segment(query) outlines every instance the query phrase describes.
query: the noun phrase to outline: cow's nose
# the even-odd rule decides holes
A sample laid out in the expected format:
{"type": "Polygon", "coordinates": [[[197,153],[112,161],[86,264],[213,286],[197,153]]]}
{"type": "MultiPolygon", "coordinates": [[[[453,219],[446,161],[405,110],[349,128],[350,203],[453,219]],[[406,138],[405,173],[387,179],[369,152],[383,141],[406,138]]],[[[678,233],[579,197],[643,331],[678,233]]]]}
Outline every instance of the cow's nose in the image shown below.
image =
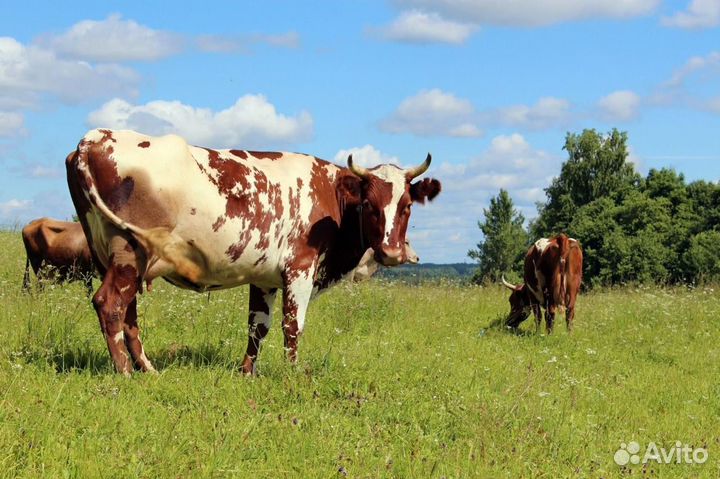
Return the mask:
{"type": "Polygon", "coordinates": [[[385,266],[395,266],[400,264],[404,262],[403,252],[402,248],[382,248],[380,256],[380,262],[385,266]]]}

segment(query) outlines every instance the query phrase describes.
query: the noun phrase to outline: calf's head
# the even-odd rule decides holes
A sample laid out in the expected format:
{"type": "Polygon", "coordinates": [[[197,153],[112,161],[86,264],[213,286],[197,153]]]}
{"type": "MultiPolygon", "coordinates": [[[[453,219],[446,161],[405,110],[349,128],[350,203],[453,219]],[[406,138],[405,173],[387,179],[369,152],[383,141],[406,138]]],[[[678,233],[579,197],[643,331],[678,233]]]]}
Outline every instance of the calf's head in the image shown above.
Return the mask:
{"type": "Polygon", "coordinates": [[[432,155],[428,154],[426,160],[419,166],[407,169],[388,164],[380,165],[370,169],[353,164],[352,155],[348,156],[348,169],[360,180],[356,191],[356,195],[362,227],[362,234],[369,247],[373,249],[375,260],[386,266],[392,266],[415,260],[414,251],[406,249],[406,233],[413,203],[423,203],[427,200],[432,200],[440,193],[441,185],[438,180],[426,178],[415,182],[412,181],[429,169],[432,155]]]}

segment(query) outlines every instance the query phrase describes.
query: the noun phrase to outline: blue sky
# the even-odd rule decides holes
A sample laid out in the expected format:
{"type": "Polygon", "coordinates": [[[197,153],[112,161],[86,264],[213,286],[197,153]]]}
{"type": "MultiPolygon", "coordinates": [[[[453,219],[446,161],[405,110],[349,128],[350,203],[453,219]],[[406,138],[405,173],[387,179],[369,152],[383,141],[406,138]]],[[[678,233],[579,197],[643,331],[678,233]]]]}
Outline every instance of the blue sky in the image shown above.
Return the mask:
{"type": "Polygon", "coordinates": [[[442,180],[444,191],[432,205],[414,208],[409,237],[424,262],[466,262],[466,252],[481,238],[477,223],[490,198],[505,187],[528,219],[536,214],[535,206],[565,157],[562,147],[566,132],[592,128],[604,131],[616,127],[629,133],[632,160],[643,174],[650,168],[673,167],[690,179],[719,180],[720,172],[720,0],[626,0],[620,3],[603,0],[432,0],[205,2],[179,7],[153,2],[59,3],[3,2],[0,38],[0,225],[20,225],[41,215],[68,219],[73,211],[64,179],[64,159],[90,127],[132,128],[149,134],[180,133],[195,145],[300,151],[342,163],[350,151],[364,165],[390,161],[404,165],[419,164],[430,151],[434,159],[429,174],[442,180]]]}

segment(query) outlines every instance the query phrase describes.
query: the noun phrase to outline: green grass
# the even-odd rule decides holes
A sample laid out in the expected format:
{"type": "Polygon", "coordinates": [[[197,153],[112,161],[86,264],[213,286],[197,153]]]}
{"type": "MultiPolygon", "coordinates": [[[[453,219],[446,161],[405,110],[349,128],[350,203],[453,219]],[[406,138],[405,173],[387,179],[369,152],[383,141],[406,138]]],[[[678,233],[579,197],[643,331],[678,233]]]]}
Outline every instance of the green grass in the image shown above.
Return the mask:
{"type": "Polygon", "coordinates": [[[575,333],[568,335],[561,319],[554,335],[512,334],[492,325],[508,310],[506,290],[441,283],[415,287],[375,282],[337,286],[311,304],[296,368],[284,360],[278,313],[259,360],[259,378],[245,378],[237,372],[246,344],[247,287],[206,296],[184,291],[158,281],[153,292],[140,297],[139,315],[146,351],[160,371],[159,375],[136,374],[129,379],[114,374],[95,314],[80,284],[50,288],[31,297],[19,292],[24,258],[18,233],[2,233],[0,264],[0,477],[295,477],[322,478],[359,477],[456,478],[581,477],[718,477],[720,473],[720,297],[712,290],[625,289],[587,293],[579,298],[575,333]],[[703,465],[671,464],[619,467],[612,460],[620,443],[632,441],[669,448],[677,441],[708,448],[709,460],[703,465]]]}

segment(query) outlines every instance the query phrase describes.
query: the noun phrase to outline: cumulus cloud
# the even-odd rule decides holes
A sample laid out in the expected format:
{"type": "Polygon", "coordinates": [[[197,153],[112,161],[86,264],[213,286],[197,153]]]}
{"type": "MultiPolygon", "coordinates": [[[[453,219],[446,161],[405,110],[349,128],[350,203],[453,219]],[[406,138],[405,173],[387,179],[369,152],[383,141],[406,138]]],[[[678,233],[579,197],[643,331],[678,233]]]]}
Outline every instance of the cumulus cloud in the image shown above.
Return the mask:
{"type": "Polygon", "coordinates": [[[135,95],[139,77],[133,70],[118,65],[106,64],[92,65],[86,62],[60,59],[51,51],[31,45],[27,46],[10,37],[0,37],[0,109],[13,110],[35,106],[44,95],[51,95],[68,104],[76,104],[92,99],[115,95],[135,95]]]}
{"type": "Polygon", "coordinates": [[[689,5],[686,11],[677,12],[669,17],[664,17],[661,22],[665,26],[689,29],[694,29],[711,28],[720,25],[720,1],[716,0],[692,0],[689,5]]]}
{"type": "Polygon", "coordinates": [[[155,30],[131,20],[124,19],[118,14],[114,14],[103,20],[84,20],[75,24],[65,33],[55,36],[48,35],[37,39],[39,43],[63,56],[90,61],[103,62],[150,61],[176,54],[182,50],[184,41],[181,36],[173,33],[155,30]]]}
{"type": "Polygon", "coordinates": [[[438,89],[422,91],[416,95],[403,100],[395,112],[380,122],[380,130],[389,133],[410,133],[420,136],[480,137],[483,133],[475,122],[476,111],[470,101],[462,99],[438,89]]]}
{"type": "Polygon", "coordinates": [[[674,71],[670,79],[663,84],[664,87],[675,88],[682,87],[689,78],[703,71],[707,71],[713,69],[717,70],[720,65],[720,51],[715,51],[703,56],[693,56],[681,67],[674,71]]]}
{"type": "Polygon", "coordinates": [[[475,29],[472,25],[444,19],[439,14],[417,10],[403,11],[394,22],[387,26],[376,30],[381,37],[390,40],[411,43],[437,43],[460,44],[464,43],[475,29]]]}
{"type": "Polygon", "coordinates": [[[640,96],[634,92],[627,90],[620,90],[603,97],[599,100],[597,105],[600,111],[601,116],[609,120],[626,121],[634,119],[638,115],[641,102],[640,96]]]}
{"type": "Polygon", "coordinates": [[[24,212],[30,209],[32,201],[23,199],[23,200],[14,198],[0,203],[0,219],[7,224],[8,220],[12,221],[16,219],[24,212]]]}
{"type": "Polygon", "coordinates": [[[391,164],[400,165],[400,161],[397,157],[386,154],[376,149],[373,145],[368,144],[361,147],[355,147],[348,149],[342,149],[334,156],[334,162],[340,165],[345,165],[348,157],[352,153],[354,163],[366,167],[372,167],[381,164],[391,164]]]}
{"type": "Polygon", "coordinates": [[[720,52],[714,51],[702,56],[694,56],[690,58],[681,66],[674,70],[670,78],[660,84],[642,102],[654,106],[666,106],[671,105],[706,111],[714,111],[713,104],[714,100],[702,94],[705,90],[703,83],[716,82],[720,74],[720,52]]]}
{"type": "Polygon", "coordinates": [[[494,0],[392,0],[396,6],[406,9],[420,9],[437,13],[448,19],[482,25],[522,26],[521,27],[550,25],[564,22],[599,19],[609,19],[622,20],[653,13],[661,0],[626,0],[614,2],[605,0],[506,0],[502,1],[494,0]]]}
{"type": "Polygon", "coordinates": [[[174,132],[195,144],[217,147],[241,147],[248,148],[275,147],[279,144],[295,143],[309,140],[313,134],[313,120],[310,114],[304,111],[294,116],[287,116],[277,112],[275,106],[262,95],[245,95],[237,100],[232,106],[217,112],[207,108],[199,108],[184,104],[178,101],[154,101],[141,105],[135,105],[118,98],[109,101],[88,116],[88,124],[93,127],[125,128],[138,130],[148,134],[161,135],[174,132]]]}
{"type": "Polygon", "coordinates": [[[29,198],[14,198],[0,202],[0,225],[16,227],[23,225],[36,218],[47,216],[64,220],[70,220],[75,212],[69,195],[66,189],[62,190],[47,190],[41,191],[29,198]]]}
{"type": "MultiPolygon", "coordinates": [[[[571,120],[571,105],[568,100],[554,97],[542,97],[533,105],[517,105],[501,108],[491,114],[491,118],[495,117],[500,124],[516,127],[520,127],[535,130],[540,130],[560,126],[564,126],[571,120]]],[[[487,121],[494,121],[490,119],[487,121]]]]}

